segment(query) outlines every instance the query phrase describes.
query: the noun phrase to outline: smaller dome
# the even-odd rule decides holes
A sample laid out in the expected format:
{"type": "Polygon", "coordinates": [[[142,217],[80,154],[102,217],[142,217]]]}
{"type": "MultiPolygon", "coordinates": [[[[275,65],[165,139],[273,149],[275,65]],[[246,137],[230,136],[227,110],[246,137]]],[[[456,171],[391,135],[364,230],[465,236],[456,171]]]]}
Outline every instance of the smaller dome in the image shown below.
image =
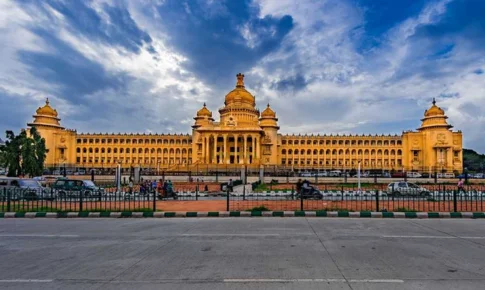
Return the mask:
{"type": "Polygon", "coordinates": [[[49,103],[49,99],[47,97],[45,105],[43,107],[39,107],[36,111],[37,116],[38,115],[42,115],[47,116],[57,117],[58,115],[57,111],[51,107],[50,107],[49,103]]]}
{"type": "Polygon", "coordinates": [[[437,106],[436,107],[436,102],[434,98],[433,99],[432,106],[427,110],[426,111],[424,115],[426,117],[439,116],[443,116],[444,114],[444,110],[437,106]]]}
{"type": "Polygon", "coordinates": [[[211,111],[208,110],[206,106],[206,103],[204,103],[203,108],[198,111],[197,113],[197,117],[212,117],[212,115],[211,111]]]}
{"type": "Polygon", "coordinates": [[[268,102],[267,108],[261,113],[261,117],[266,118],[264,117],[269,118],[274,118],[276,117],[276,113],[270,108],[270,104],[268,102]]]}

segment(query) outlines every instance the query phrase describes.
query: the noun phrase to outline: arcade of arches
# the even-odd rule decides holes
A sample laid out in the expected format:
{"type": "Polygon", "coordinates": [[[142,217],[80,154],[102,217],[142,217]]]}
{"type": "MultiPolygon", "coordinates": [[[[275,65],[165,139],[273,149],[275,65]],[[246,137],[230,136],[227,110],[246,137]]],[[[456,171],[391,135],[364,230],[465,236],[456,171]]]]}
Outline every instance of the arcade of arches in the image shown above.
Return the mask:
{"type": "Polygon", "coordinates": [[[362,168],[429,171],[427,170],[462,171],[462,131],[452,131],[444,112],[433,99],[432,105],[425,113],[420,127],[415,131],[404,131],[402,135],[283,135],[279,133],[278,119],[269,104],[261,113],[256,107],[255,97],[245,89],[243,74],[238,74],[235,88],[225,96],[224,105],[219,111],[220,120],[216,122],[206,104],[195,114],[192,134],[78,134],[76,130],[66,129],[61,126],[57,111],[51,107],[48,100],[44,106],[37,109],[33,122],[26,124],[30,127],[36,127],[45,140],[48,150],[46,165],[54,166],[64,164],[87,168],[110,167],[119,164],[126,167],[138,165],[144,167],[158,167],[165,170],[181,170],[188,169],[196,165],[217,166],[231,164],[254,166],[273,165],[295,168],[316,168],[337,169],[356,168],[360,161],[362,168]]]}

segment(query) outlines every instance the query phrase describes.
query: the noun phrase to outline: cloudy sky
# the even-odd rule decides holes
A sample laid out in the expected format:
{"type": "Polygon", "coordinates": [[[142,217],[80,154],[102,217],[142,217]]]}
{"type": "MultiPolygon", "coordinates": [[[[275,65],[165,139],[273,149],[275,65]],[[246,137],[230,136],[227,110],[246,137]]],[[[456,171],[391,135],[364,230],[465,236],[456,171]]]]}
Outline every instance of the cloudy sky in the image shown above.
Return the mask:
{"type": "Polygon", "coordinates": [[[289,0],[203,0],[73,1],[67,0],[23,1],[1,0],[0,6],[0,130],[23,128],[47,96],[60,114],[63,126],[83,132],[174,132],[189,133],[193,115],[205,102],[214,113],[222,106],[225,94],[234,87],[236,73],[245,73],[246,88],[254,94],[261,109],[269,102],[278,114],[282,133],[397,133],[419,127],[420,119],[434,96],[439,106],[446,110],[450,123],[464,132],[464,146],[485,153],[485,112],[485,1],[481,0],[318,0],[299,1],[289,0]]]}

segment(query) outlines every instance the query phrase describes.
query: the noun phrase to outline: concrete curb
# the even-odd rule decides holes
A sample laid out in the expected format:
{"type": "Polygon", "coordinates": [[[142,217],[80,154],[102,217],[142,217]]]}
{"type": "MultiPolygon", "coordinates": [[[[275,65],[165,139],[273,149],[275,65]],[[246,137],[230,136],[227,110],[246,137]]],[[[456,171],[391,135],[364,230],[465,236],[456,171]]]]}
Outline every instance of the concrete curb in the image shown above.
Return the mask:
{"type": "Polygon", "coordinates": [[[199,218],[208,217],[329,217],[333,218],[337,217],[346,218],[388,218],[407,219],[414,218],[423,219],[450,218],[473,219],[485,219],[485,212],[390,212],[374,212],[364,211],[358,212],[336,211],[240,211],[201,212],[186,212],[182,211],[174,212],[135,212],[125,211],[123,212],[28,212],[0,212],[0,218],[95,218],[126,218],[130,217],[135,218],[188,218],[195,217],[199,218]]]}

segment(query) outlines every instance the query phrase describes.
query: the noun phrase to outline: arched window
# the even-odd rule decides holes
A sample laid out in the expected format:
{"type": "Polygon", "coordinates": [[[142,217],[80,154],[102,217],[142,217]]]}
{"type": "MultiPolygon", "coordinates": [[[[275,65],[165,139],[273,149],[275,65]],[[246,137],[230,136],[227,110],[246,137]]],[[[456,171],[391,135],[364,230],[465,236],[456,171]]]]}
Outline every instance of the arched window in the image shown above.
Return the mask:
{"type": "Polygon", "coordinates": [[[124,149],[122,148],[120,148],[120,153],[124,153],[124,149]]]}
{"type": "Polygon", "coordinates": [[[322,149],[320,149],[319,154],[322,155],[324,154],[324,150],[322,149]]]}
{"type": "Polygon", "coordinates": [[[139,148],[138,151],[139,154],[143,153],[143,149],[141,148],[139,148]]]}
{"type": "Polygon", "coordinates": [[[118,151],[117,148],[114,148],[113,151],[115,153],[119,152],[118,151]]]}
{"type": "Polygon", "coordinates": [[[157,154],[161,154],[162,153],[162,149],[160,148],[157,149],[157,154]]]}
{"type": "Polygon", "coordinates": [[[155,149],[153,147],[150,152],[153,154],[155,153],[155,149]]]}
{"type": "Polygon", "coordinates": [[[375,149],[372,149],[371,151],[371,155],[375,155],[376,153],[375,149]]]}
{"type": "Polygon", "coordinates": [[[99,148],[95,148],[95,153],[99,153],[99,148]]]}
{"type": "Polygon", "coordinates": [[[176,154],[179,155],[180,153],[180,149],[177,148],[176,150],[176,154]]]}
{"type": "Polygon", "coordinates": [[[305,150],[303,149],[301,149],[300,152],[301,155],[304,155],[305,154],[305,150]]]}
{"type": "Polygon", "coordinates": [[[389,150],[386,149],[384,152],[384,155],[387,156],[389,155],[389,150]]]}
{"type": "MultiPolygon", "coordinates": [[[[399,148],[397,151],[397,155],[400,156],[402,155],[402,152],[399,148]]],[[[398,142],[399,142],[399,141],[398,140],[398,142]]]]}
{"type": "Polygon", "coordinates": [[[108,148],[107,151],[107,153],[111,153],[111,148],[108,148]]]}
{"type": "Polygon", "coordinates": [[[364,155],[369,155],[369,151],[367,148],[364,152],[364,155]]]}
{"type": "Polygon", "coordinates": [[[185,155],[187,154],[187,150],[185,149],[186,148],[182,149],[182,154],[185,155]]]}
{"type": "Polygon", "coordinates": [[[292,148],[291,150],[290,148],[288,151],[288,154],[292,154],[293,152],[292,148]]]}
{"type": "Polygon", "coordinates": [[[126,148],[126,153],[130,153],[130,148],[126,148]]]}
{"type": "Polygon", "coordinates": [[[147,148],[146,147],[144,151],[147,155],[149,153],[149,149],[147,148]]]}
{"type": "Polygon", "coordinates": [[[298,139],[297,141],[296,139],[294,142],[295,145],[298,145],[299,143],[298,139]]]}
{"type": "Polygon", "coordinates": [[[331,153],[330,149],[327,149],[326,151],[326,155],[330,155],[331,153]]]}
{"type": "Polygon", "coordinates": [[[283,149],[281,153],[281,154],[285,155],[286,153],[286,149],[283,149]]]}
{"type": "Polygon", "coordinates": [[[93,148],[89,148],[89,153],[93,153],[93,148]]]}
{"type": "Polygon", "coordinates": [[[101,148],[101,153],[105,153],[105,148],[101,148]]]}
{"type": "MultiPolygon", "coordinates": [[[[172,147],[170,150],[170,154],[174,154],[174,149],[172,147]]],[[[171,141],[173,141],[172,139],[171,141]]]]}
{"type": "Polygon", "coordinates": [[[339,155],[343,155],[344,153],[344,152],[341,148],[338,153],[339,155]]]}
{"type": "Polygon", "coordinates": [[[314,155],[317,155],[318,154],[318,150],[314,149],[313,152],[314,155]]]}
{"type": "Polygon", "coordinates": [[[363,149],[359,149],[358,151],[358,155],[361,156],[363,151],[361,150],[363,149]]]}
{"type": "Polygon", "coordinates": [[[77,147],[76,151],[77,153],[81,153],[81,148],[77,147]]]}
{"type": "Polygon", "coordinates": [[[163,154],[168,154],[168,149],[166,148],[164,149],[163,150],[163,154]]]}
{"type": "Polygon", "coordinates": [[[336,156],[337,155],[337,151],[335,148],[332,152],[332,155],[336,156]]]}
{"type": "Polygon", "coordinates": [[[311,155],[311,151],[312,150],[308,149],[306,154],[309,155],[311,155]]]}
{"type": "Polygon", "coordinates": [[[395,155],[395,150],[393,148],[391,151],[391,155],[395,155]]]}

